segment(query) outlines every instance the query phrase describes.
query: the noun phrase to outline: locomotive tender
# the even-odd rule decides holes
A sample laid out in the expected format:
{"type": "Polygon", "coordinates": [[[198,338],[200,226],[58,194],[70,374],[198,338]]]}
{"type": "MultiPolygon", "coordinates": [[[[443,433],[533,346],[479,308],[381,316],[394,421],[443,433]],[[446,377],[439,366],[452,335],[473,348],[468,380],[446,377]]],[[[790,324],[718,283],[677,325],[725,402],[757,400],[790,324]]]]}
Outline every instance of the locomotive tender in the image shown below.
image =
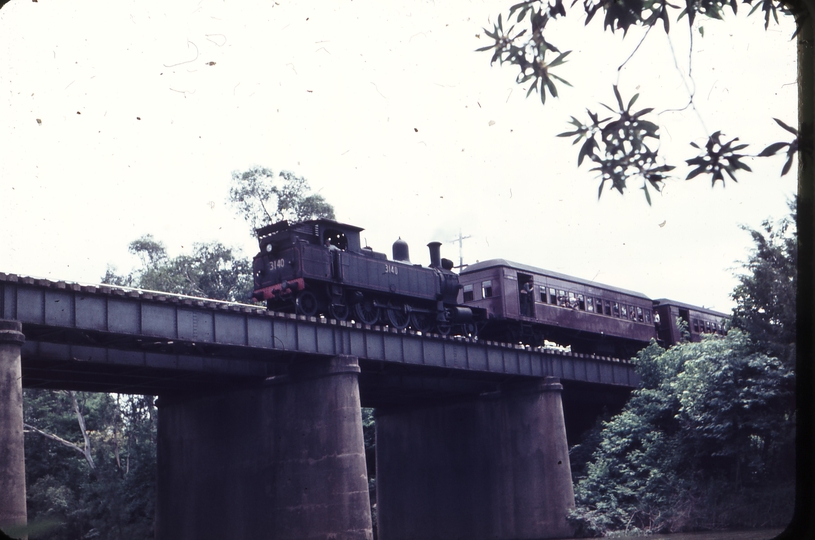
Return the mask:
{"type": "Polygon", "coordinates": [[[644,294],[501,259],[478,262],[454,274],[452,261],[440,257],[440,242],[430,242],[430,267],[410,263],[408,245],[400,239],[393,244],[393,259],[360,244],[361,228],[326,219],[317,219],[297,223],[279,222],[257,230],[260,253],[253,258],[254,288],[253,299],[266,302],[269,309],[313,316],[320,314],[342,321],[350,318],[368,325],[381,324],[400,329],[411,328],[424,332],[476,334],[485,339],[540,346],[547,341],[570,346],[574,352],[630,358],[653,338],[668,347],[682,340],[675,321],[681,317],[686,323],[690,341],[699,341],[704,333],[724,334],[726,314],[666,299],[652,300],[644,294]]]}

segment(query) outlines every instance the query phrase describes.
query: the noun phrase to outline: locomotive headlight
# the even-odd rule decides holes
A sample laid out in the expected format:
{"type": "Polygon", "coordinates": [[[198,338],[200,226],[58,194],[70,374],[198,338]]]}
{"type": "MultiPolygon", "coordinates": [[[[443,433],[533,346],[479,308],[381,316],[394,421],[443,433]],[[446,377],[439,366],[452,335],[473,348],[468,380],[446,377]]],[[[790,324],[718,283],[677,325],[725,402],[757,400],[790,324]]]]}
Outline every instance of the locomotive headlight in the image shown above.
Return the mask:
{"type": "Polygon", "coordinates": [[[267,244],[266,247],[266,251],[269,253],[271,253],[273,248],[271,244],[267,244]]]}

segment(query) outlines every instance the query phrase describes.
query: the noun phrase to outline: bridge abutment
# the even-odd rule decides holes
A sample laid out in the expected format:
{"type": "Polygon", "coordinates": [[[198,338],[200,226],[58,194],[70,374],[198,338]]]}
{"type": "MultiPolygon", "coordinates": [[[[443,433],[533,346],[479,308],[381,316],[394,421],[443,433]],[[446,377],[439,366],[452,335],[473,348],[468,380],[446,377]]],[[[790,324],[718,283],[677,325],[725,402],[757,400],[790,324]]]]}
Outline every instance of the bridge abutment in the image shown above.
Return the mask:
{"type": "Polygon", "coordinates": [[[21,347],[24,341],[21,322],[12,320],[0,320],[0,526],[25,524],[27,520],[24,454],[23,412],[21,365],[21,347]]]}
{"type": "Polygon", "coordinates": [[[372,539],[372,530],[358,384],[359,368],[356,357],[340,356],[325,360],[297,360],[287,375],[271,379],[261,388],[244,389],[195,399],[161,398],[159,407],[158,448],[157,539],[164,540],[215,538],[290,539],[372,539]]]}
{"type": "Polygon", "coordinates": [[[501,392],[482,396],[470,402],[377,412],[376,420],[378,533],[381,540],[466,538],[471,539],[531,539],[568,537],[573,533],[565,518],[574,501],[561,397],[562,387],[557,379],[548,377],[542,382],[526,382],[505,387],[501,392]]]}

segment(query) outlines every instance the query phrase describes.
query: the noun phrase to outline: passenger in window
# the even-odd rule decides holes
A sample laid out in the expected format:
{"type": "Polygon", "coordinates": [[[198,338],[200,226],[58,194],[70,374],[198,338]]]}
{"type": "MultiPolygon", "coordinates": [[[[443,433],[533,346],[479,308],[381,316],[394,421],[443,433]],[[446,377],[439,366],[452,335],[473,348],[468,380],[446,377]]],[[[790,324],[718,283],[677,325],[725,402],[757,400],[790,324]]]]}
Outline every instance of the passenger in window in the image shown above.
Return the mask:
{"type": "Polygon", "coordinates": [[[532,295],[532,288],[529,282],[524,284],[519,292],[520,294],[520,306],[522,315],[528,316],[530,317],[534,316],[534,299],[532,295]]]}

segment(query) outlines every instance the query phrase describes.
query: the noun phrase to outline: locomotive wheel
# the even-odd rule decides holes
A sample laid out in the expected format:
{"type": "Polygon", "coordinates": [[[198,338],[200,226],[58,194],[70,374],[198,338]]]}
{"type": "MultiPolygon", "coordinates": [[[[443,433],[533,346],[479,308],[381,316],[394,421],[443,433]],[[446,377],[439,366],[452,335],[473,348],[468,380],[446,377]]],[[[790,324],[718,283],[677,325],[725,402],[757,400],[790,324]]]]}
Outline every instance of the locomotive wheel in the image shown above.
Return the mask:
{"type": "Polygon", "coordinates": [[[396,307],[387,309],[387,318],[391,326],[400,330],[407,328],[411,320],[410,314],[406,313],[403,306],[396,306],[396,307]]]}
{"type": "Polygon", "coordinates": [[[346,321],[350,315],[350,311],[347,305],[343,304],[329,304],[329,315],[334,319],[341,321],[346,321]]]}
{"type": "Polygon", "coordinates": [[[432,322],[431,315],[427,313],[415,312],[410,313],[410,321],[412,326],[415,330],[420,331],[424,333],[429,331],[432,326],[432,322]]]}
{"type": "Polygon", "coordinates": [[[312,316],[316,314],[318,309],[318,302],[316,296],[310,290],[305,290],[298,293],[295,302],[297,313],[306,316],[312,316]]]}
{"type": "Polygon", "coordinates": [[[355,314],[362,323],[369,325],[373,325],[378,322],[380,314],[379,308],[374,305],[372,300],[366,298],[354,305],[354,310],[355,314]]]}
{"type": "Polygon", "coordinates": [[[440,323],[436,325],[436,333],[440,334],[441,335],[449,335],[452,329],[452,325],[448,323],[440,323]]]}

